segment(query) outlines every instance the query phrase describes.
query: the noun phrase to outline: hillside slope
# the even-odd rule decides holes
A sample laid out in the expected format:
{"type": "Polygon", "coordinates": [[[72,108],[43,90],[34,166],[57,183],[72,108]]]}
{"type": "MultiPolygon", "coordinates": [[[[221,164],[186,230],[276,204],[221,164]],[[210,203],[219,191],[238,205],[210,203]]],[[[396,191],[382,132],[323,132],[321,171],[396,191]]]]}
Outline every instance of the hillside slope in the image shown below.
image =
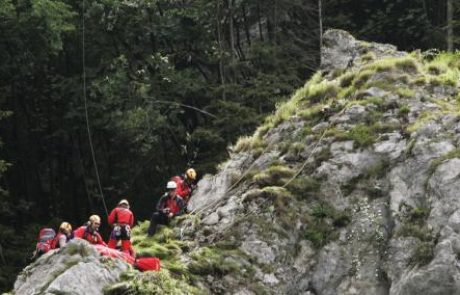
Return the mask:
{"type": "Polygon", "coordinates": [[[394,46],[358,41],[344,31],[330,30],[324,36],[321,70],[260,126],[253,136],[240,139],[232,149],[230,159],[221,165],[218,174],[202,179],[190,205],[192,213],[177,220],[174,227],[164,228],[153,238],[145,238],[146,222],[135,229],[134,243],[140,255],[154,255],[162,258],[164,270],[158,273],[125,272],[120,281],[105,288],[105,294],[153,294],[165,292],[171,294],[407,294],[456,294],[460,292],[460,201],[458,197],[460,168],[460,109],[459,82],[460,54],[411,53],[399,52],[394,46]]]}

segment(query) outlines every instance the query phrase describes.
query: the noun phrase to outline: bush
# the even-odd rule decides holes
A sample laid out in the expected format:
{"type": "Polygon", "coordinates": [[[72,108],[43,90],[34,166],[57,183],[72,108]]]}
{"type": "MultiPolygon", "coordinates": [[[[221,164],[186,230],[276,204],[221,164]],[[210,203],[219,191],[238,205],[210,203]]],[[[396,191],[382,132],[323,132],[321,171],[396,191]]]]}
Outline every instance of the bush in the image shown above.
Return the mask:
{"type": "Polygon", "coordinates": [[[269,186],[280,186],[287,182],[290,178],[294,175],[295,171],[288,167],[280,165],[275,165],[270,167],[266,170],[254,176],[253,179],[260,187],[269,186]]]}
{"type": "Polygon", "coordinates": [[[287,189],[291,192],[296,196],[301,197],[314,197],[316,193],[318,193],[320,189],[321,185],[321,183],[317,180],[309,176],[298,176],[297,178],[292,181],[288,184],[287,189]]]}
{"type": "Polygon", "coordinates": [[[399,110],[399,115],[403,116],[407,115],[410,111],[410,107],[408,105],[404,105],[400,107],[399,110]]]}
{"type": "Polygon", "coordinates": [[[317,103],[323,101],[328,98],[332,98],[336,97],[339,91],[339,89],[335,83],[334,82],[322,81],[321,83],[314,85],[311,86],[308,90],[305,97],[309,102],[313,103],[317,103]]]}
{"type": "Polygon", "coordinates": [[[230,258],[229,260],[231,252],[209,247],[204,247],[191,254],[192,261],[190,262],[189,267],[190,272],[197,275],[206,275],[210,274],[223,276],[224,275],[233,272],[237,272],[241,267],[230,258]]]}
{"type": "Polygon", "coordinates": [[[334,231],[333,227],[325,223],[321,222],[320,223],[316,223],[308,227],[304,235],[305,239],[311,241],[314,246],[314,247],[319,248],[323,247],[331,241],[337,238],[338,238],[338,234],[334,231]]]}
{"type": "Polygon", "coordinates": [[[360,124],[361,125],[357,125],[352,128],[349,134],[349,139],[354,140],[356,144],[360,147],[366,147],[371,145],[375,142],[376,138],[376,136],[372,128],[366,125],[360,124]]]}
{"type": "Polygon", "coordinates": [[[413,265],[423,266],[428,264],[433,260],[434,256],[434,246],[433,242],[420,242],[415,249],[410,261],[413,265]]]}
{"type": "Polygon", "coordinates": [[[254,150],[258,148],[264,147],[265,144],[261,138],[253,136],[242,136],[244,137],[240,137],[235,146],[233,149],[234,153],[243,152],[254,150]]]}

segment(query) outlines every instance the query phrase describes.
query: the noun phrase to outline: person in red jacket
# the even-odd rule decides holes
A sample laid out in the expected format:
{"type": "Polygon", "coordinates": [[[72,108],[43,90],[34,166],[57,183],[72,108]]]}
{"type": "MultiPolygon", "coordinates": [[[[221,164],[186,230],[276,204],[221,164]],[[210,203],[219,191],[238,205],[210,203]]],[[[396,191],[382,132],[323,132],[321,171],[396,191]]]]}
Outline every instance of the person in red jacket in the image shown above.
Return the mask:
{"type": "Polygon", "coordinates": [[[52,249],[61,248],[65,246],[73,237],[72,230],[72,226],[67,222],[62,222],[59,228],[58,234],[57,234],[52,243],[51,246],[52,249]]]}
{"type": "Polygon", "coordinates": [[[168,193],[167,193],[161,197],[156,206],[156,211],[152,215],[149,226],[148,231],[148,235],[149,237],[154,235],[158,224],[168,224],[170,220],[174,217],[182,214],[185,207],[185,204],[182,198],[178,196],[176,191],[177,187],[176,183],[173,181],[169,181],[167,184],[168,193]]]}
{"type": "Polygon", "coordinates": [[[117,207],[112,210],[108,218],[108,224],[113,227],[108,244],[108,247],[115,249],[119,240],[121,240],[121,250],[132,255],[132,247],[130,239],[131,237],[131,229],[134,224],[134,217],[130,207],[129,203],[125,198],[118,203],[117,207]]]}
{"type": "Polygon", "coordinates": [[[177,191],[177,195],[181,197],[184,201],[186,205],[187,205],[191,197],[192,193],[196,186],[195,183],[197,175],[196,171],[192,168],[191,168],[186,171],[186,172],[184,176],[175,176],[170,179],[175,182],[177,186],[176,193],[177,191]]]}
{"type": "Polygon", "coordinates": [[[74,237],[86,240],[92,244],[98,244],[102,245],[107,246],[107,245],[103,240],[101,236],[98,231],[101,224],[101,220],[99,216],[97,215],[94,215],[90,216],[89,220],[86,225],[80,227],[74,231],[74,237]]]}

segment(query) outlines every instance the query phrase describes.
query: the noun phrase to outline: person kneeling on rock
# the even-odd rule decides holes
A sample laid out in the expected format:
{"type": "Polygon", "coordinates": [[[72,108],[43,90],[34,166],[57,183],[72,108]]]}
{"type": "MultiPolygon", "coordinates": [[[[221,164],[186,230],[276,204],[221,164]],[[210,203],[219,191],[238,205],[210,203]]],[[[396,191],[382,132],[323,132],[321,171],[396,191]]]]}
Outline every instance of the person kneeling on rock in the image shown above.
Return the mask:
{"type": "Polygon", "coordinates": [[[103,240],[101,236],[98,231],[101,224],[101,220],[99,216],[97,215],[92,215],[86,225],[80,227],[74,231],[74,237],[86,240],[92,244],[98,244],[102,245],[107,246],[107,245],[103,240]]]}
{"type": "Polygon", "coordinates": [[[57,234],[53,241],[52,246],[51,246],[53,249],[60,248],[64,247],[73,237],[72,228],[71,224],[67,222],[62,222],[60,226],[57,234]]]}
{"type": "Polygon", "coordinates": [[[134,224],[134,216],[130,208],[129,202],[125,198],[118,203],[116,208],[112,210],[108,218],[109,225],[113,227],[108,244],[108,248],[116,249],[118,240],[121,240],[121,250],[126,253],[132,255],[132,247],[130,239],[131,237],[131,229],[134,224]]]}
{"type": "Polygon", "coordinates": [[[170,220],[174,217],[182,214],[185,207],[185,203],[182,198],[178,196],[176,191],[177,185],[174,181],[168,181],[167,186],[168,192],[163,195],[158,202],[156,208],[156,212],[153,213],[150,221],[150,225],[148,229],[148,236],[152,236],[155,234],[158,224],[168,224],[170,220]]]}

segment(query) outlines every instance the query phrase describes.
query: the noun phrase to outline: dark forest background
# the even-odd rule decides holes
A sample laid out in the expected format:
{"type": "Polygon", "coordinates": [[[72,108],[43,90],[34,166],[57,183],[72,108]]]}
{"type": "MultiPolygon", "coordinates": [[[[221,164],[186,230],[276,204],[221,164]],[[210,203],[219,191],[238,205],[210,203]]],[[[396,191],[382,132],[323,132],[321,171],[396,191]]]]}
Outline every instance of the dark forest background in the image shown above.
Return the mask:
{"type": "Polygon", "coordinates": [[[76,226],[82,224],[92,212],[105,216],[88,138],[83,95],[83,21],[84,17],[87,109],[102,190],[110,210],[120,198],[128,198],[138,219],[147,219],[167,180],[193,166],[200,175],[214,172],[216,165],[227,157],[227,147],[241,135],[250,134],[266,115],[273,111],[277,103],[284,100],[318,68],[320,49],[320,29],[337,28],[347,30],[360,39],[396,44],[401,50],[454,49],[459,44],[457,22],[460,5],[450,0],[213,0],[26,0],[0,0],[0,125],[1,135],[0,166],[0,292],[9,289],[16,275],[26,263],[33,249],[38,229],[43,226],[56,226],[64,219],[76,226]]]}

